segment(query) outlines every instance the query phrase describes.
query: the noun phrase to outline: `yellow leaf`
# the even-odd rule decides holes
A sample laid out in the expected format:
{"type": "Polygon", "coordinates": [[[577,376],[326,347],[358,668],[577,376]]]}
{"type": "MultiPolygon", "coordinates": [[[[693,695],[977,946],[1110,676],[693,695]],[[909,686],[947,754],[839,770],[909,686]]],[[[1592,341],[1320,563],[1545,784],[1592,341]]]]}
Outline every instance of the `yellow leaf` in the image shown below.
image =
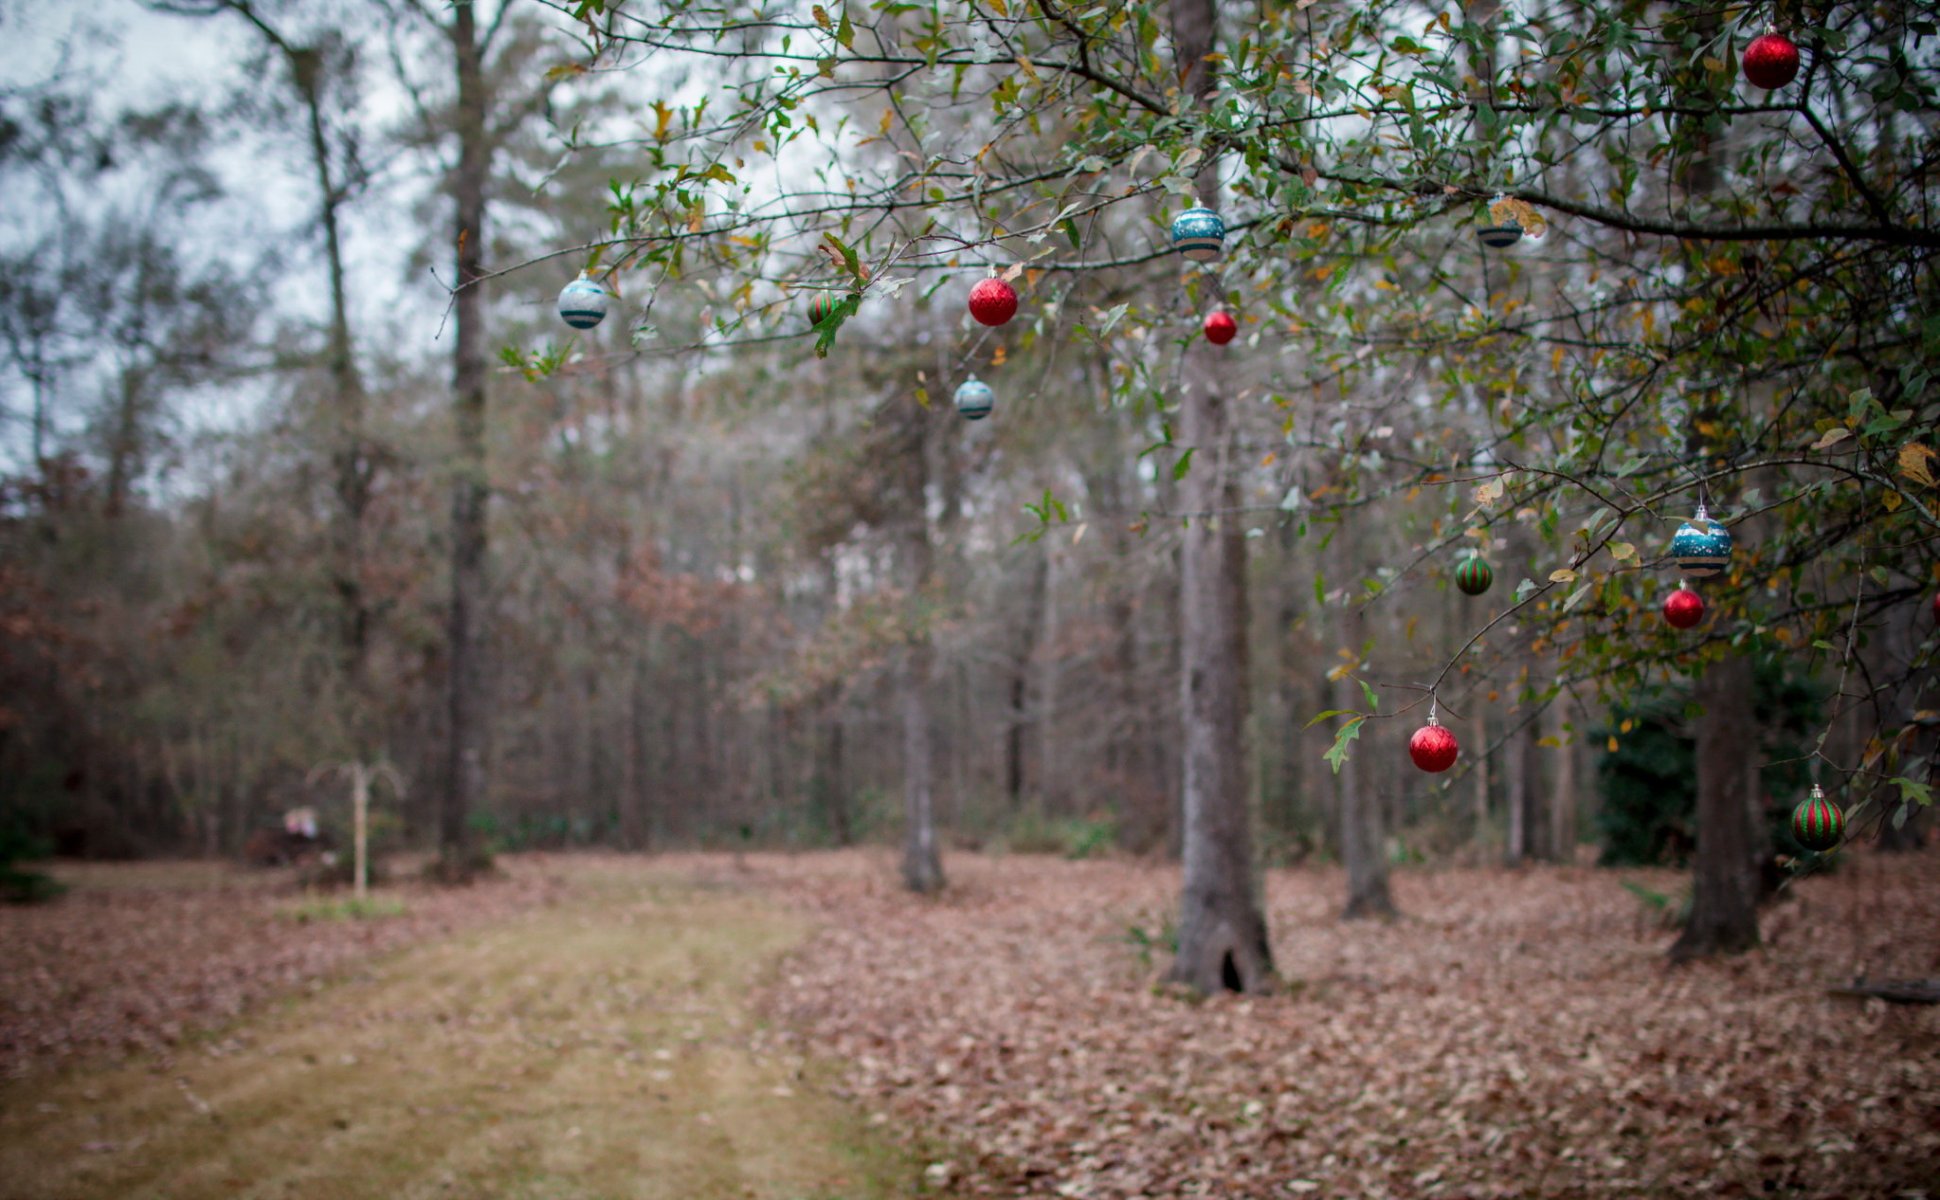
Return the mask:
{"type": "Polygon", "coordinates": [[[1551,583],[1567,583],[1575,581],[1578,577],[1574,570],[1567,568],[1562,568],[1551,572],[1548,578],[1551,583]]]}
{"type": "Polygon", "coordinates": [[[1851,436],[1851,431],[1843,426],[1839,426],[1828,430],[1815,441],[1809,449],[1815,451],[1822,451],[1851,436]]]}
{"type": "Polygon", "coordinates": [[[817,24],[824,30],[832,30],[833,24],[829,14],[824,7],[819,4],[812,6],[812,15],[817,24]]]}
{"type": "Polygon", "coordinates": [[[990,0],[990,5],[997,13],[1001,17],[1008,17],[1008,12],[1005,0],[990,0]]]}
{"type": "Polygon", "coordinates": [[[1883,498],[1883,503],[1888,511],[1896,511],[1902,506],[1902,499],[1899,493],[1895,491],[1888,491],[1883,498]]]}
{"type": "Polygon", "coordinates": [[[1936,457],[1936,451],[1926,445],[1910,442],[1901,447],[1898,456],[1899,471],[1904,476],[1924,486],[1935,486],[1935,478],[1928,464],[1936,457]]]}
{"type": "Polygon", "coordinates": [[[1616,753],[1618,749],[1618,739],[1613,735],[1608,738],[1606,748],[1609,753],[1616,753]]]}
{"type": "Polygon", "coordinates": [[[879,133],[885,135],[888,133],[894,117],[894,112],[893,108],[885,108],[879,123],[879,133]]]}
{"type": "Polygon", "coordinates": [[[1619,542],[1610,546],[1611,556],[1619,561],[1625,561],[1636,557],[1636,550],[1633,544],[1626,542],[1619,542]]]}

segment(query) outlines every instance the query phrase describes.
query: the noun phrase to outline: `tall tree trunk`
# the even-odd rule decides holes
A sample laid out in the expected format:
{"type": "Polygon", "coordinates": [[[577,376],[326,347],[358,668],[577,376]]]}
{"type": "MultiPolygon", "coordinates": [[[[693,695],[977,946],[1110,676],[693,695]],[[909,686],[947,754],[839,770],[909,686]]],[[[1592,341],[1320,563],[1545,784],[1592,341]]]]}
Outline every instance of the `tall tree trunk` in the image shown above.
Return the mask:
{"type": "Polygon", "coordinates": [[[631,660],[626,716],[626,751],[619,810],[619,839],[623,850],[646,850],[648,843],[646,815],[649,768],[647,761],[647,733],[645,727],[649,679],[644,656],[636,653],[631,660]]]}
{"type": "Polygon", "coordinates": [[[1530,805],[1529,760],[1524,748],[1525,730],[1515,729],[1504,745],[1504,777],[1506,828],[1504,852],[1504,863],[1511,866],[1520,865],[1528,859],[1530,851],[1529,809],[1530,805]]]}
{"type": "Polygon", "coordinates": [[[1556,778],[1550,789],[1549,856],[1555,861],[1569,865],[1574,859],[1577,841],[1577,766],[1578,744],[1564,727],[1568,723],[1568,693],[1562,693],[1551,705],[1548,713],[1550,733],[1556,742],[1556,778]]]}
{"type": "Polygon", "coordinates": [[[1010,811],[1014,814],[1021,811],[1026,779],[1026,736],[1030,722],[1027,704],[1031,662],[1036,652],[1044,620],[1048,586],[1049,556],[1040,548],[1033,555],[1027,614],[1011,666],[1009,727],[1006,732],[1005,782],[1010,811]]]}
{"type": "MultiPolygon", "coordinates": [[[[1192,516],[1183,532],[1181,562],[1183,890],[1179,948],[1170,977],[1200,990],[1264,991],[1271,986],[1274,973],[1254,855],[1244,736],[1247,713],[1246,544],[1238,517],[1233,438],[1228,409],[1206,346],[1195,339],[1186,352],[1180,428],[1195,457],[1181,497],[1192,516]]],[[[1198,108],[1209,104],[1217,17],[1213,0],[1172,0],[1172,39],[1186,94],[1198,108]]],[[[1207,200],[1216,200],[1216,156],[1209,156],[1198,180],[1207,200]]]]}
{"type": "Polygon", "coordinates": [[[1740,952],[1760,943],[1756,906],[1759,882],[1752,855],[1754,840],[1746,797],[1747,757],[1753,746],[1750,662],[1736,654],[1708,665],[1700,677],[1696,695],[1703,712],[1698,721],[1697,754],[1698,795],[1696,860],[1691,914],[1683,932],[1669,953],[1673,961],[1740,952]]]}
{"type": "MultiPolygon", "coordinates": [[[[1340,807],[1340,850],[1347,877],[1347,898],[1342,914],[1343,919],[1396,916],[1390,891],[1387,861],[1383,849],[1379,799],[1366,784],[1360,754],[1352,754],[1343,762],[1336,780],[1340,807]]],[[[1342,707],[1351,707],[1354,701],[1348,698],[1342,707]]]]}
{"type": "Polygon", "coordinates": [[[444,796],[439,815],[439,847],[443,872],[448,878],[463,879],[471,876],[474,856],[469,818],[485,797],[489,734],[486,688],[487,517],[488,489],[485,438],[486,381],[484,284],[481,280],[490,151],[486,126],[487,100],[473,4],[455,4],[449,33],[455,58],[458,90],[455,118],[460,154],[452,185],[455,208],[456,262],[455,333],[453,377],[456,445],[451,514],[451,600],[448,619],[448,757],[444,796]]]}
{"type": "Polygon", "coordinates": [[[935,566],[928,511],[930,434],[932,423],[927,412],[919,409],[906,417],[911,423],[903,459],[906,502],[909,514],[903,538],[913,626],[906,645],[900,683],[904,765],[905,828],[902,873],[905,886],[921,895],[936,892],[946,886],[935,827],[933,750],[930,711],[934,656],[928,606],[932,597],[935,566]]]}

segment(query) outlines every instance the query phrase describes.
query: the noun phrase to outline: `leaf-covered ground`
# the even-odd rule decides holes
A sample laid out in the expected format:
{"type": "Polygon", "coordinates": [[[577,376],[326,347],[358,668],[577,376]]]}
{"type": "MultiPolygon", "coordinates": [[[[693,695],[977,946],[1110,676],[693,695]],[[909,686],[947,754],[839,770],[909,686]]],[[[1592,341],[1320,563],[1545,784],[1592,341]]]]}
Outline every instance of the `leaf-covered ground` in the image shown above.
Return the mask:
{"type": "Polygon", "coordinates": [[[1860,855],[1835,876],[1807,879],[1765,916],[1766,949],[1732,961],[1666,970],[1667,934],[1621,880],[1677,893],[1676,875],[1569,868],[1401,873],[1394,885],[1405,918],[1391,925],[1337,921],[1343,879],[1329,870],[1273,874],[1268,888],[1275,957],[1292,986],[1278,997],[1187,1002],[1156,987],[1166,920],[1178,888],[1177,871],[1136,865],[952,858],[949,893],[927,904],[898,893],[888,861],[853,870],[828,857],[762,863],[776,891],[823,914],[826,930],[790,960],[770,1005],[813,1049],[846,1059],[850,1092],[892,1122],[950,1135],[963,1152],[948,1168],[966,1194],[1084,1196],[1923,1196],[1940,1193],[1940,1011],[1836,1001],[1824,989],[1854,976],[1940,976],[1940,859],[1860,855]]]}
{"type": "Polygon", "coordinates": [[[919,1191],[923,1163],[825,1092],[826,1068],[794,1053],[758,1052],[750,1001],[762,976],[811,924],[744,886],[693,887],[644,860],[585,855],[570,860],[571,885],[559,903],[514,910],[488,888],[471,894],[499,901],[491,921],[345,968],[329,983],[157,1054],[120,1064],[94,1059],[0,1085],[0,1200],[253,1197],[259,1200],[438,1200],[480,1197],[533,1200],[893,1200],[919,1191]]]}
{"type": "Polygon", "coordinates": [[[460,892],[407,891],[407,916],[367,922],[291,922],[291,896],[212,868],[105,869],[53,906],[0,912],[0,1063],[24,1079],[0,1088],[0,1196],[31,1167],[49,1184],[18,1195],[233,1194],[232,1179],[305,1187],[350,1166],[395,1172],[393,1195],[523,1180],[519,1194],[651,1194],[660,1154],[679,1152],[700,1194],[796,1196],[787,1180],[850,1178],[828,1196],[883,1187],[914,1195],[917,1171],[870,1148],[863,1121],[941,1146],[920,1186],[973,1196],[1919,1196],[1940,1195],[1940,1010],[1830,999],[1825,986],[1855,976],[1940,976],[1940,857],[1854,856],[1838,874],[1805,880],[1765,915],[1766,948],[1733,961],[1666,970],[1667,933],[1624,880],[1675,895],[1678,875],[1581,869],[1415,871],[1396,876],[1398,923],[1339,923],[1340,875],[1303,869],[1268,879],[1275,954],[1290,985],[1277,997],[1190,1001],[1157,986],[1179,875],[1164,866],[953,856],[946,895],[917,901],[897,887],[892,857],[876,854],[513,860],[508,881],[460,892]],[[668,1035],[711,1056],[691,1079],[657,1056],[668,1035]],[[852,1116],[809,1096],[820,1078],[860,1105],[852,1116]],[[734,1014],[760,979],[769,1029],[734,1014]],[[386,1068],[323,1071],[335,1049],[386,1068]],[[815,1147],[838,1135],[862,1158],[818,1159],[815,1147]],[[155,1050],[126,1068],[101,1065],[99,1051],[155,1050]],[[762,966],[811,926],[819,929],[775,970],[762,966]],[[696,878],[724,902],[682,901],[696,878]],[[292,1006],[245,1007],[290,992],[313,993],[292,1006]],[[286,1163],[286,1139],[316,1151],[286,1163]]]}
{"type": "Polygon", "coordinates": [[[23,1077],[79,1056],[171,1050],[188,1033],[231,1019],[255,1001],[308,985],[369,956],[503,916],[555,896],[561,886],[559,869],[536,857],[508,861],[503,876],[460,891],[410,885],[382,889],[384,899],[403,901],[403,914],[364,920],[303,920],[287,873],[248,870],[217,863],[70,864],[55,871],[72,890],[52,903],[27,907],[0,906],[0,1079],[23,1077]]]}

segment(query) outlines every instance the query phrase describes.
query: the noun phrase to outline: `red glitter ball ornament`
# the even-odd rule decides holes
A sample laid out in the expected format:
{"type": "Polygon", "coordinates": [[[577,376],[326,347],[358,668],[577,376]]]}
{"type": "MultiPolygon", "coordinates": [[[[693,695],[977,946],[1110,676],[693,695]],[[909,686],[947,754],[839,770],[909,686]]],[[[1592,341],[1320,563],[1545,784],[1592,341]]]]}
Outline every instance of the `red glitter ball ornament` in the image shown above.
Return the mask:
{"type": "Polygon", "coordinates": [[[1744,77],[1759,88],[1772,89],[1784,87],[1796,77],[1800,66],[1800,53],[1798,47],[1785,35],[1775,32],[1768,32],[1754,40],[1745,48],[1741,60],[1744,77]]]}
{"type": "Polygon", "coordinates": [[[1000,326],[1012,319],[1018,309],[1018,295],[1009,283],[991,276],[980,281],[971,289],[968,300],[969,310],[974,319],[985,326],[1000,326]]]}
{"type": "Polygon", "coordinates": [[[1665,620],[1672,626],[1679,629],[1688,629],[1698,624],[1702,619],[1705,606],[1699,594],[1692,589],[1680,587],[1671,593],[1663,603],[1662,610],[1665,620]]]}
{"type": "Polygon", "coordinates": [[[1414,764],[1423,771],[1434,773],[1445,771],[1456,762],[1459,752],[1458,740],[1449,729],[1432,722],[1417,730],[1410,739],[1409,752],[1414,764]]]}
{"type": "Polygon", "coordinates": [[[1235,319],[1229,314],[1223,311],[1215,311],[1207,316],[1203,324],[1204,335],[1208,341],[1216,345],[1226,345],[1237,335],[1237,325],[1235,319]]]}

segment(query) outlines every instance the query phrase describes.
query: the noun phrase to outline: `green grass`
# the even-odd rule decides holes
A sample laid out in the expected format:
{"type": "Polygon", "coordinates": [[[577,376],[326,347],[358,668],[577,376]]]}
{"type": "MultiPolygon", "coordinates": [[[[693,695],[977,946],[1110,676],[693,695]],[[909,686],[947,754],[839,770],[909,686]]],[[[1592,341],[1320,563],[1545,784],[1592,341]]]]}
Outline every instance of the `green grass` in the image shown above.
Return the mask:
{"type": "Polygon", "coordinates": [[[401,898],[393,896],[371,896],[363,899],[352,897],[313,897],[279,910],[278,916],[299,922],[310,921],[359,920],[399,916],[405,913],[405,905],[401,898]]]}
{"type": "Polygon", "coordinates": [[[593,878],[572,902],[378,961],[351,980],[284,1003],[180,1052],[177,1062],[81,1068],[54,1079],[0,1085],[0,1197],[450,1197],[789,1200],[905,1197],[920,1192],[921,1160],[885,1139],[822,1089],[824,1066],[760,1048],[748,994],[808,927],[755,895],[682,887],[627,870],[593,878]]]}

